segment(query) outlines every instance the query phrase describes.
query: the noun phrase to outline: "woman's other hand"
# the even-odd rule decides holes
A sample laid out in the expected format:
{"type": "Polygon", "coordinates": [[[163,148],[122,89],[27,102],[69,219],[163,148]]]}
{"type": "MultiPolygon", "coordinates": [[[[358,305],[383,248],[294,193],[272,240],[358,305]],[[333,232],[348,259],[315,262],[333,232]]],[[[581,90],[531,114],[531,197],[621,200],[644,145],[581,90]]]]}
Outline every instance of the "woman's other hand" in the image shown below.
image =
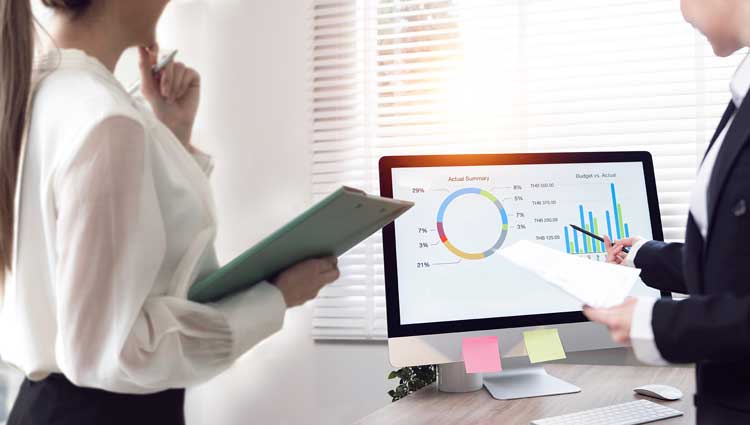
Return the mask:
{"type": "Polygon", "coordinates": [[[609,308],[593,308],[586,305],[583,309],[584,315],[590,320],[594,322],[603,324],[607,326],[611,336],[614,341],[621,344],[627,344],[630,340],[630,333],[633,315],[638,298],[629,297],[621,304],[617,306],[609,308]]]}
{"type": "Polygon", "coordinates": [[[315,298],[321,289],[328,284],[333,282],[338,279],[340,274],[337,265],[337,257],[329,257],[327,258],[307,260],[299,263],[280,273],[272,282],[281,290],[286,304],[289,308],[301,305],[310,300],[315,298]]]}
{"type": "Polygon", "coordinates": [[[628,254],[622,250],[626,247],[631,247],[638,242],[639,238],[633,237],[622,239],[617,241],[613,244],[606,234],[603,237],[607,253],[607,263],[622,264],[628,254]]]}
{"type": "Polygon", "coordinates": [[[192,153],[191,137],[193,125],[196,116],[200,98],[200,76],[194,69],[190,68],[179,62],[172,62],[157,74],[152,74],[152,67],[156,64],[158,56],[158,47],[148,48],[139,46],[141,81],[141,88],[144,98],[150,103],[155,114],[175,135],[179,139],[186,149],[192,153]]]}

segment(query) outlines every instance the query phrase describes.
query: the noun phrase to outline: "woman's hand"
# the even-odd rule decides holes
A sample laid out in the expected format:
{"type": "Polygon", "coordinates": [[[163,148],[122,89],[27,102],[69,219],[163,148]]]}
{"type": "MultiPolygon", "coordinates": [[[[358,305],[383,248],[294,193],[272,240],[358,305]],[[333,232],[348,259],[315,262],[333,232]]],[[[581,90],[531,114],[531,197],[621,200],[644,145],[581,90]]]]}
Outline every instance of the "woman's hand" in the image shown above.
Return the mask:
{"type": "Polygon", "coordinates": [[[620,264],[624,261],[628,254],[622,250],[626,247],[630,248],[640,239],[636,237],[632,237],[619,240],[613,244],[606,234],[603,237],[607,253],[607,263],[620,264]]]}
{"type": "Polygon", "coordinates": [[[618,343],[623,344],[630,342],[630,333],[632,321],[637,299],[629,296],[621,305],[609,308],[601,308],[597,309],[588,306],[584,306],[583,311],[584,315],[590,320],[594,322],[603,324],[607,326],[613,340],[618,343]]]}
{"type": "Polygon", "coordinates": [[[333,282],[338,279],[340,274],[337,265],[337,257],[327,257],[329,258],[307,260],[299,263],[282,272],[272,281],[281,291],[287,306],[290,308],[303,304],[308,301],[315,298],[321,289],[328,284],[333,282]]]}
{"type": "Polygon", "coordinates": [[[191,134],[200,99],[200,76],[196,71],[179,62],[173,62],[168,65],[158,74],[152,74],[152,67],[156,64],[158,56],[158,47],[148,48],[140,46],[139,50],[140,58],[141,88],[144,98],[150,103],[155,114],[175,135],[190,153],[194,150],[191,144],[191,134]]]}

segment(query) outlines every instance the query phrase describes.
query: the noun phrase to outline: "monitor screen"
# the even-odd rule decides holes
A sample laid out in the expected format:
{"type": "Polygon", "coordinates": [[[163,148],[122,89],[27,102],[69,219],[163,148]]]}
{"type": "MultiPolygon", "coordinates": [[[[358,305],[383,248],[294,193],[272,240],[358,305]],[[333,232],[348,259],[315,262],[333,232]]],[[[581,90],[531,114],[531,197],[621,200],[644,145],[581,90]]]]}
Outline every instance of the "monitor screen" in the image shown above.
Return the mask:
{"type": "MultiPolygon", "coordinates": [[[[528,316],[581,311],[581,303],[555,287],[504,259],[498,251],[519,240],[533,241],[564,252],[596,261],[605,261],[604,244],[580,233],[568,225],[573,224],[614,240],[631,236],[654,239],[643,161],[630,162],[533,163],[496,165],[426,166],[393,167],[391,171],[392,197],[415,202],[415,206],[393,224],[400,326],[506,317],[528,316]]],[[[640,282],[632,290],[633,295],[660,295],[640,282]]]]}

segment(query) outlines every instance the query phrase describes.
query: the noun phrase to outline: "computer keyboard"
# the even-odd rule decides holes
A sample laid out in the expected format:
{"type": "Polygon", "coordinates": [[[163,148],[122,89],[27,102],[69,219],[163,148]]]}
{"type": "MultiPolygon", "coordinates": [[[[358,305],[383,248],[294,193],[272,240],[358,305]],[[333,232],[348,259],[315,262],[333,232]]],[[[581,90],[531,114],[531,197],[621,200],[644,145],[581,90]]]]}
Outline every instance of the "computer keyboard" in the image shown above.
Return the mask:
{"type": "Polygon", "coordinates": [[[581,425],[634,425],[647,423],[683,415],[680,411],[663,406],[656,403],[645,400],[639,400],[630,402],[593,409],[558,416],[535,420],[530,423],[533,425],[566,425],[570,424],[581,425]]]}

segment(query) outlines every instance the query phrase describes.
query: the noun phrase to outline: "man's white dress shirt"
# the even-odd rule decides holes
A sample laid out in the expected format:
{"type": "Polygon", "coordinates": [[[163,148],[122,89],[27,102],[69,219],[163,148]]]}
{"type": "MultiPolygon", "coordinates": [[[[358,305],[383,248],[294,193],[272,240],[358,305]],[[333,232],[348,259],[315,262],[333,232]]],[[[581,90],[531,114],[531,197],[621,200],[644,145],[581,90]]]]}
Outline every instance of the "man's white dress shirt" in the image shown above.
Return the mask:
{"type": "Polygon", "coordinates": [[[63,373],[76,385],[124,393],[150,393],[172,388],[181,388],[205,381],[229,367],[238,356],[281,328],[286,307],[279,289],[266,282],[213,304],[198,304],[185,299],[191,283],[218,268],[214,245],[217,227],[211,188],[207,176],[211,169],[210,156],[199,154],[191,155],[145,104],[129,95],[108,69],[95,59],[78,50],[55,50],[37,59],[29,129],[17,191],[13,274],[6,279],[2,316],[1,354],[4,360],[20,368],[31,380],[40,380],[52,373],[63,373]]]}
{"type": "MultiPolygon", "coordinates": [[[[734,121],[734,116],[732,116],[709,150],[700,166],[690,201],[689,212],[698,227],[702,237],[706,238],[708,230],[708,216],[707,193],[713,168],[728,131],[734,121]]],[[[631,325],[630,337],[635,354],[642,362],[659,365],[667,363],[660,354],[654,340],[652,325],[653,306],[657,300],[651,297],[638,297],[631,325]]],[[[750,87],[750,55],[748,55],[738,67],[730,83],[730,90],[734,106],[739,109],[750,87]]],[[[640,239],[632,248],[624,261],[625,265],[633,267],[638,250],[647,241],[640,239]]]]}

